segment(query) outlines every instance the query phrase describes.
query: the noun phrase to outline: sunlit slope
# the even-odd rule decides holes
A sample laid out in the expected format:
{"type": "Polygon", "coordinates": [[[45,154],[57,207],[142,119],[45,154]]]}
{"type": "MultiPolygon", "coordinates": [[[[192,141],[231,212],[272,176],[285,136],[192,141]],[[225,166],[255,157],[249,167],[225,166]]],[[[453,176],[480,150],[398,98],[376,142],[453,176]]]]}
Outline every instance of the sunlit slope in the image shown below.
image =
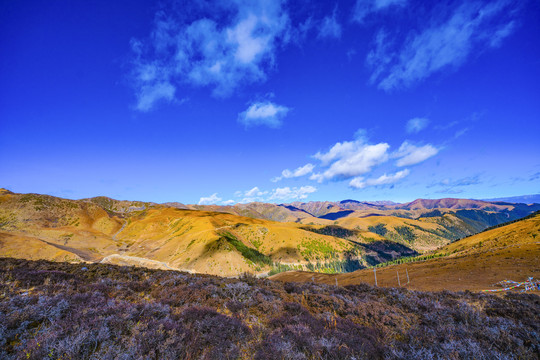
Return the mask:
{"type": "Polygon", "coordinates": [[[0,231],[0,249],[2,257],[8,257],[32,260],[46,259],[54,261],[66,261],[70,262],[77,261],[82,261],[82,258],[72,251],[67,250],[61,246],[32,236],[27,236],[19,234],[13,234],[8,232],[0,231]]]}
{"type": "Polygon", "coordinates": [[[122,219],[115,215],[110,214],[98,205],[90,202],[70,200],[45,195],[33,194],[13,194],[4,192],[0,197],[0,230],[18,237],[4,237],[0,247],[0,256],[9,253],[8,248],[18,249],[19,257],[24,257],[28,254],[35,253],[45,259],[57,259],[57,256],[47,251],[42,251],[48,244],[73,254],[75,258],[94,262],[105,254],[113,253],[117,247],[113,237],[114,233],[122,227],[122,219]],[[27,241],[26,238],[32,238],[36,241],[27,241]],[[17,243],[16,247],[13,242],[17,243]]]}
{"type": "Polygon", "coordinates": [[[245,272],[261,272],[268,271],[274,262],[293,264],[299,264],[328,259],[333,255],[341,259],[343,253],[352,248],[352,244],[344,239],[315,233],[301,228],[301,224],[283,223],[237,216],[231,214],[160,207],[155,207],[127,218],[125,228],[116,236],[122,254],[166,262],[170,267],[223,275],[233,275],[245,272]]]}
{"type": "MultiPolygon", "coordinates": [[[[58,261],[81,261],[143,266],[164,269],[177,269],[230,276],[248,272],[263,274],[274,268],[276,263],[298,269],[332,272],[349,271],[406,256],[411,256],[429,251],[446,244],[451,240],[474,233],[491,222],[497,222],[514,208],[506,204],[489,209],[482,203],[483,210],[461,210],[468,203],[448,201],[430,203],[426,206],[452,206],[460,209],[405,209],[381,210],[398,205],[368,204],[349,201],[338,203],[322,202],[305,205],[306,209],[323,213],[325,209],[330,211],[318,218],[295,206],[257,203],[236,205],[229,209],[249,215],[245,216],[223,212],[223,207],[215,206],[194,207],[177,203],[159,204],[146,202],[114,200],[106,197],[72,200],[37,194],[15,194],[2,189],[0,193],[0,255],[34,259],[40,258],[58,261]],[[469,218],[459,215],[458,211],[465,211],[469,218]],[[280,221],[267,220],[266,216],[280,221]],[[221,211],[207,211],[214,208],[221,211]]],[[[478,206],[473,201],[470,206],[478,206]]],[[[524,207],[521,211],[530,211],[524,207]]]]}
{"type": "MultiPolygon", "coordinates": [[[[436,253],[445,256],[426,261],[389,266],[375,269],[379,286],[398,286],[398,273],[402,285],[413,289],[424,290],[480,290],[493,288],[492,285],[502,280],[508,279],[521,282],[531,276],[537,279],[540,277],[540,214],[530,218],[484,232],[455,242],[440,249],[436,253]],[[407,272],[410,280],[407,285],[407,272]]],[[[333,275],[316,274],[303,272],[292,272],[275,275],[273,279],[288,281],[315,281],[334,284],[337,280],[340,285],[355,284],[365,282],[374,284],[374,272],[371,268],[347,274],[333,275]]]]}
{"type": "Polygon", "coordinates": [[[365,238],[373,237],[376,233],[379,237],[403,244],[420,253],[434,250],[449,243],[450,241],[476,233],[476,229],[452,213],[448,213],[435,217],[420,217],[416,219],[395,216],[375,215],[364,216],[359,211],[354,211],[346,216],[333,220],[319,219],[312,221],[308,219],[303,220],[302,223],[312,225],[316,224],[335,225],[348,229],[356,230],[361,232],[365,238]]]}
{"type": "Polygon", "coordinates": [[[5,192],[0,195],[0,228],[2,235],[0,242],[0,256],[13,256],[27,258],[40,258],[53,260],[105,262],[140,265],[152,267],[189,270],[220,275],[237,275],[243,272],[263,273],[270,270],[275,261],[295,266],[318,262],[341,261],[354,245],[348,240],[306,230],[304,225],[293,223],[283,223],[215,212],[186,210],[153,204],[121,202],[105,198],[77,200],[70,200],[35,194],[14,194],[5,192]]]}

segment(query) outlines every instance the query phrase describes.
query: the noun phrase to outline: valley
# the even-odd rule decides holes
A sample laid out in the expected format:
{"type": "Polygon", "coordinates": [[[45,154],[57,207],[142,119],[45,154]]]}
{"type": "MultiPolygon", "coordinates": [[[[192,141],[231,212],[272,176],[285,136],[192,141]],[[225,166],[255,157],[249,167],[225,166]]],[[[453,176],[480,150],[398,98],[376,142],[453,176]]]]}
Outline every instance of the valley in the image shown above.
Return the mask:
{"type": "Polygon", "coordinates": [[[537,280],[540,276],[540,214],[536,213],[524,219],[499,227],[494,228],[449,244],[433,252],[431,259],[399,263],[386,266],[360,270],[350,273],[333,275],[292,272],[277,274],[271,278],[275,280],[301,282],[314,282],[345,285],[368,283],[374,285],[376,276],[378,286],[391,287],[402,286],[410,289],[426,291],[440,291],[444,290],[457,291],[469,290],[473,291],[494,290],[501,287],[493,286],[502,280],[526,281],[530,276],[537,280]]]}

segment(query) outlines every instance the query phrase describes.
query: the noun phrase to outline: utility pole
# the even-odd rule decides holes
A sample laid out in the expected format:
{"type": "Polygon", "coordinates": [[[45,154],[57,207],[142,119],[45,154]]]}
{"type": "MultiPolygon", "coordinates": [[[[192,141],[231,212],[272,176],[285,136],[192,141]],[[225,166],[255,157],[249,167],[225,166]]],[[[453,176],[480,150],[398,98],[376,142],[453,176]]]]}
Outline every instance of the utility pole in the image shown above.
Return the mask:
{"type": "Polygon", "coordinates": [[[398,285],[401,286],[399,277],[399,273],[397,269],[396,271],[397,275],[398,285]]]}
{"type": "Polygon", "coordinates": [[[375,266],[373,269],[374,271],[375,285],[375,286],[379,286],[377,284],[376,269],[375,266]]]}

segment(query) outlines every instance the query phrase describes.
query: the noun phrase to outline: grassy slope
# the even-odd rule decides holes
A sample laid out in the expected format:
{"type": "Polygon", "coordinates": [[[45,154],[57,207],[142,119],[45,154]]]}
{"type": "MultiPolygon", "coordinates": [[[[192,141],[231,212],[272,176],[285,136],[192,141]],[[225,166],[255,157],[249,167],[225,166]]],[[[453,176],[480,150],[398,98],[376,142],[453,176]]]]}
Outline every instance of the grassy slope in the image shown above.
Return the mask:
{"type": "MultiPolygon", "coordinates": [[[[416,219],[384,215],[391,211],[376,210],[379,216],[372,215],[369,210],[353,211],[335,221],[308,217],[299,222],[279,222],[254,218],[270,214],[276,218],[290,220],[297,211],[289,211],[286,207],[269,204],[255,203],[236,207],[246,211],[250,218],[222,212],[189,210],[135,201],[120,201],[103,197],[79,200],[70,200],[36,194],[15,194],[0,189],[0,255],[25,258],[76,261],[103,262],[119,264],[131,264],[164,269],[180,269],[229,276],[246,272],[264,273],[270,269],[267,259],[289,265],[326,264],[346,261],[366,265],[391,260],[402,255],[413,255],[415,250],[421,253],[448,243],[452,236],[470,234],[475,230],[452,213],[439,217],[428,217],[416,219]],[[320,230],[336,224],[353,235],[342,236],[320,230]],[[369,230],[383,223],[387,231],[384,237],[369,230]],[[227,239],[224,233],[230,233],[239,243],[227,239]],[[321,225],[306,225],[312,221],[321,225]]],[[[391,210],[401,216],[419,217],[424,210],[398,210],[391,210]]],[[[305,217],[307,213],[301,211],[300,216],[305,217]]]]}
{"type": "MultiPolygon", "coordinates": [[[[427,290],[479,290],[492,288],[493,284],[505,279],[520,281],[526,280],[530,276],[538,279],[540,275],[540,215],[491,230],[457,241],[442,248],[437,253],[451,254],[447,256],[422,262],[390,266],[377,269],[377,277],[379,286],[397,286],[397,273],[399,272],[402,285],[412,289],[427,290]],[[406,269],[410,278],[410,283],[405,285],[406,281],[406,269]]],[[[293,272],[278,274],[272,278],[285,281],[312,281],[313,276],[317,282],[335,284],[336,278],[339,284],[356,284],[364,282],[374,284],[374,277],[373,270],[366,269],[347,274],[332,276],[320,274],[293,272]]]]}
{"type": "Polygon", "coordinates": [[[35,194],[13,194],[5,193],[0,196],[0,255],[34,259],[100,261],[124,264],[131,263],[150,267],[183,269],[206,273],[225,275],[237,275],[244,272],[262,272],[270,270],[269,264],[260,264],[247,258],[232,244],[223,237],[224,232],[230,233],[246,246],[267,256],[273,261],[289,263],[305,263],[309,261],[323,260],[335,252],[339,258],[351,246],[349,241],[304,230],[301,224],[276,222],[237,216],[232,214],[178,209],[156,205],[149,206],[142,203],[128,204],[104,198],[76,201],[35,194]]]}

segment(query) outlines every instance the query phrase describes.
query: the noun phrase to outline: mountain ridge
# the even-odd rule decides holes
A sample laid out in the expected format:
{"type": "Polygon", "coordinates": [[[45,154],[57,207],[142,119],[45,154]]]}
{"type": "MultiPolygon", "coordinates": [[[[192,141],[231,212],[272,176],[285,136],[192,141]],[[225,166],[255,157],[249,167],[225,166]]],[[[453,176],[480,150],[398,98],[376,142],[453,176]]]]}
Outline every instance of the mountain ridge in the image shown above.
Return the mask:
{"type": "Polygon", "coordinates": [[[289,204],[253,203],[230,206],[208,205],[187,205],[176,202],[163,203],[117,200],[103,196],[73,200],[38,194],[18,194],[5,190],[0,193],[0,256],[13,256],[34,259],[48,259],[57,261],[131,263],[150,267],[169,268],[228,276],[249,272],[260,274],[291,268],[329,272],[344,272],[431,251],[454,240],[474,234],[489,227],[520,218],[540,209],[540,205],[493,203],[474,200],[452,199],[421,200],[403,204],[376,204],[347,200],[339,202],[296,202],[289,204]]]}

